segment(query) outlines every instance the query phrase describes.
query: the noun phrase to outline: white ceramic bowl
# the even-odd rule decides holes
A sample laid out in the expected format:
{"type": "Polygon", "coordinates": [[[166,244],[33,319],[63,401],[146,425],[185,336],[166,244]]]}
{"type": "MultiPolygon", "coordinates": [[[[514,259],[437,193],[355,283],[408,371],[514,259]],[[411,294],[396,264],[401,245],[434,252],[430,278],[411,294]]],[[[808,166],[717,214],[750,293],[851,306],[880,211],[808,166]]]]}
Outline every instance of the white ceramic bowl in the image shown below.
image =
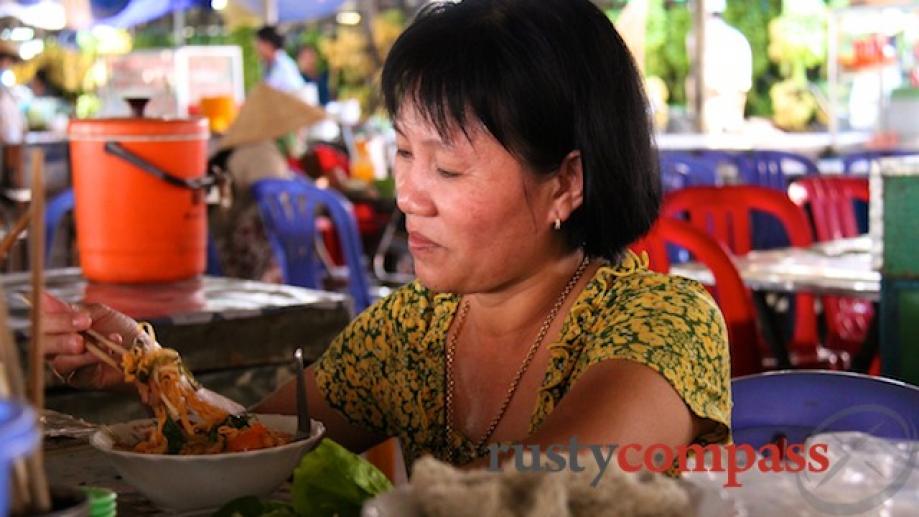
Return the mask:
{"type": "MultiPolygon", "coordinates": [[[[91,435],[90,443],[107,457],[122,477],[157,505],[163,508],[182,511],[218,507],[235,498],[245,496],[267,496],[280,486],[291,474],[303,455],[317,445],[325,431],[324,426],[315,420],[311,422],[311,434],[309,438],[281,446],[251,451],[206,455],[169,455],[136,453],[113,448],[115,443],[132,444],[138,442],[152,423],[151,418],[108,426],[91,435]]],[[[261,422],[270,429],[295,434],[297,417],[284,415],[256,415],[261,422]]]]}

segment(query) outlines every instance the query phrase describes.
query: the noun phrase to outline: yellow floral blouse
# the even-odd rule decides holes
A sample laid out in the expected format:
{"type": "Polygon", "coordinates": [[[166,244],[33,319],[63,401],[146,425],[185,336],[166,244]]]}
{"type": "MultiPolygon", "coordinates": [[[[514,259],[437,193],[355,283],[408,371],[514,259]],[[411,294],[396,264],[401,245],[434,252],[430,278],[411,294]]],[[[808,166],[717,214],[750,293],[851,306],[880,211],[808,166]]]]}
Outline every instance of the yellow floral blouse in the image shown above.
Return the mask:
{"type": "MultiPolygon", "coordinates": [[[[619,265],[600,267],[567,313],[559,338],[550,344],[550,359],[530,423],[530,433],[536,430],[585,371],[594,364],[610,359],[625,359],[639,362],[663,374],[695,414],[717,422],[715,430],[694,440],[700,444],[728,442],[731,410],[729,353],[725,324],[717,305],[701,284],[687,279],[651,272],[630,252],[619,265]]],[[[414,281],[378,302],[353,320],[318,361],[314,372],[319,386],[329,404],[343,413],[352,424],[388,436],[399,436],[408,466],[423,453],[461,464],[486,455],[487,449],[476,451],[474,443],[457,431],[445,437],[445,339],[458,306],[459,295],[433,292],[414,281]]]]}

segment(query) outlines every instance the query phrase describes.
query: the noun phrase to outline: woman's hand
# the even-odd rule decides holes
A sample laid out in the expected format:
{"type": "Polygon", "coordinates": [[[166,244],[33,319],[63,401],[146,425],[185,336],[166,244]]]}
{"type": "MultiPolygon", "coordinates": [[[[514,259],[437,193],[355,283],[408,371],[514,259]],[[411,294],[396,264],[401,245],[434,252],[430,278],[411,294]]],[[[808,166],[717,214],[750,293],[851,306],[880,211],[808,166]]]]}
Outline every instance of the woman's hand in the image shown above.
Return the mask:
{"type": "Polygon", "coordinates": [[[130,347],[134,339],[143,335],[135,321],[127,316],[101,304],[90,304],[83,306],[71,305],[47,293],[42,293],[40,300],[44,325],[45,355],[50,367],[71,386],[89,389],[105,389],[124,384],[123,376],[121,372],[103,363],[95,356],[87,351],[84,338],[79,332],[92,328],[117,343],[123,343],[130,347]]]}

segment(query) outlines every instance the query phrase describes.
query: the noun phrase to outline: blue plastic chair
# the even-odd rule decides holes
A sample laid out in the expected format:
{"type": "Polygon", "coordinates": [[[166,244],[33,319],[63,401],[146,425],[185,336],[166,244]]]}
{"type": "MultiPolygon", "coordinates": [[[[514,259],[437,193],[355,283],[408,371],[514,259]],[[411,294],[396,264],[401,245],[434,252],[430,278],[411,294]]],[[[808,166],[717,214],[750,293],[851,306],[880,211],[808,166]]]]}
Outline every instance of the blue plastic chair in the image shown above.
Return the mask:
{"type": "Polygon", "coordinates": [[[220,260],[219,254],[217,250],[216,243],[213,239],[210,234],[208,234],[206,256],[206,268],[205,273],[210,276],[224,276],[220,260]]]}
{"type": "Polygon", "coordinates": [[[860,174],[867,175],[873,162],[882,158],[890,157],[909,156],[919,156],[919,150],[901,150],[873,150],[848,153],[841,156],[843,171],[845,175],[860,174]]]}
{"type": "MultiPolygon", "coordinates": [[[[47,201],[45,213],[45,258],[46,264],[50,259],[50,255],[56,232],[60,226],[65,215],[73,210],[75,205],[74,191],[71,187],[47,201]]],[[[207,245],[207,251],[206,274],[213,276],[222,276],[222,269],[214,240],[208,234],[207,245]]]]}
{"type": "Polygon", "coordinates": [[[369,306],[371,302],[369,283],[364,270],[362,244],[350,202],[334,190],[322,189],[301,178],[289,179],[264,179],[253,184],[251,188],[253,196],[257,203],[269,241],[283,273],[285,283],[311,288],[320,288],[322,267],[315,250],[317,208],[323,207],[327,210],[338,233],[349,275],[348,290],[353,299],[355,312],[359,313],[369,306]]]}
{"type": "Polygon", "coordinates": [[[660,169],[662,186],[664,193],[691,186],[712,186],[718,184],[717,161],[695,156],[691,154],[682,152],[661,152],[660,157],[660,169]]]}
{"type": "Polygon", "coordinates": [[[824,432],[861,431],[877,437],[899,440],[919,440],[919,388],[894,380],[847,372],[810,370],[796,370],[761,373],[737,378],[732,380],[733,408],[732,423],[733,439],[736,444],[748,444],[757,448],[783,437],[790,443],[803,443],[808,436],[824,432]]]}
{"type": "Polygon", "coordinates": [[[74,194],[72,189],[68,189],[53,197],[46,203],[45,214],[45,258],[46,264],[50,258],[50,255],[56,231],[60,226],[65,215],[73,211],[74,207],[74,194]]]}
{"type": "Polygon", "coordinates": [[[793,169],[797,169],[805,175],[819,174],[819,170],[816,164],[805,156],[790,152],[769,150],[746,151],[735,156],[734,161],[738,169],[740,179],[744,184],[762,186],[771,188],[785,192],[788,186],[788,179],[793,169]]]}
{"type": "Polygon", "coordinates": [[[28,406],[9,400],[0,400],[0,515],[8,515],[11,499],[9,490],[13,461],[24,456],[34,449],[38,444],[40,436],[34,412],[28,406]]]}

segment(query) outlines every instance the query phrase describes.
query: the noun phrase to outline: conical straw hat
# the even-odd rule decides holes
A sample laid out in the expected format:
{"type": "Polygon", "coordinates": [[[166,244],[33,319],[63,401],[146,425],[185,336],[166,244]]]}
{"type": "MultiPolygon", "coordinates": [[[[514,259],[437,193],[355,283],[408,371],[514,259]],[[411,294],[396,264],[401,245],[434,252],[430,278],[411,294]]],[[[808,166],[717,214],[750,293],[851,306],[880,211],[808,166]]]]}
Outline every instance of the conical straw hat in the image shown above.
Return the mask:
{"type": "Polygon", "coordinates": [[[239,145],[254,143],[277,138],[325,119],[327,115],[323,109],[307,104],[296,97],[261,83],[250,92],[231,126],[227,130],[219,144],[220,149],[239,145]]]}

